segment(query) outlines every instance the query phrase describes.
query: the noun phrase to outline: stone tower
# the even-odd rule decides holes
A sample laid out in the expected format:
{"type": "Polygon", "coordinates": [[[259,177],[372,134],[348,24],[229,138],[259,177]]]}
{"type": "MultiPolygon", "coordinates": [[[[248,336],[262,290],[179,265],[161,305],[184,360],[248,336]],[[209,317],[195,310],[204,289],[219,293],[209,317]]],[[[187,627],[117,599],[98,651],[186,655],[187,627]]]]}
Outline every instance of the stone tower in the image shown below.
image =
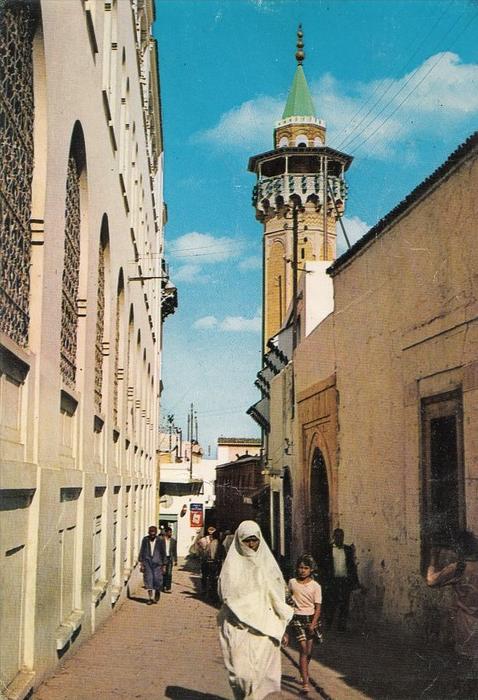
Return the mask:
{"type": "Polygon", "coordinates": [[[253,204],[256,210],[256,218],[264,224],[263,261],[263,346],[265,351],[268,340],[276,334],[287,319],[297,286],[297,278],[307,261],[333,261],[336,256],[336,222],[343,215],[346,196],[345,173],[353,158],[326,145],[326,124],[317,117],[302,65],[305,58],[302,29],[299,25],[296,57],[297,67],[282,118],[274,127],[274,149],[250,158],[248,168],[258,176],[253,193],[253,204]]]}

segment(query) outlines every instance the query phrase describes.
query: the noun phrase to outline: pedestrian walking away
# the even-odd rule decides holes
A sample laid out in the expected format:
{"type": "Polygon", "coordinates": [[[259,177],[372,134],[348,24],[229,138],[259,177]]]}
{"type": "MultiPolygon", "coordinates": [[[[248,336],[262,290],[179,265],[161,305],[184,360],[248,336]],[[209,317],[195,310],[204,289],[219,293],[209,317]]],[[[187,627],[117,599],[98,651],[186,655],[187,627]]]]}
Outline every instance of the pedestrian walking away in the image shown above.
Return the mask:
{"type": "Polygon", "coordinates": [[[329,552],[329,559],[327,569],[324,597],[323,613],[325,628],[330,629],[337,611],[337,629],[342,632],[346,632],[349,609],[351,591],[361,588],[359,581],[355,559],[354,546],[344,544],[344,530],[338,527],[333,533],[333,540],[329,552]]]}
{"type": "Polygon", "coordinates": [[[478,686],[478,541],[471,531],[463,531],[458,534],[454,548],[458,560],[441,567],[439,563],[441,556],[447,556],[447,552],[438,547],[433,547],[431,551],[431,560],[427,572],[427,584],[433,587],[452,586],[455,592],[456,606],[454,621],[455,651],[464,662],[460,671],[462,690],[461,698],[475,697],[478,686]]]}
{"type": "Polygon", "coordinates": [[[165,530],[163,540],[164,544],[165,564],[163,579],[163,591],[171,594],[173,565],[177,565],[177,540],[172,536],[173,532],[171,527],[167,527],[165,530]]]}
{"type": "Polygon", "coordinates": [[[211,540],[206,548],[206,584],[205,593],[207,598],[215,603],[218,597],[217,590],[218,580],[226,552],[220,540],[219,531],[215,530],[211,536],[211,540]]]}
{"type": "Polygon", "coordinates": [[[222,606],[218,616],[220,631],[220,640],[224,661],[235,700],[261,700],[271,693],[280,692],[281,680],[281,660],[280,647],[286,626],[293,614],[293,608],[285,603],[286,586],[280,569],[265,541],[258,525],[252,521],[244,521],[239,525],[221,571],[218,588],[222,606]]]}
{"type": "Polygon", "coordinates": [[[144,586],[148,592],[148,604],[150,605],[159,601],[165,562],[165,546],[162,538],[158,536],[158,531],[156,526],[150,526],[148,530],[148,535],[143,538],[141,545],[138,559],[140,564],[140,569],[143,573],[144,581],[144,586]]]}
{"type": "Polygon", "coordinates": [[[216,531],[216,527],[212,525],[208,526],[206,535],[199,539],[197,543],[197,550],[200,558],[201,566],[201,591],[204,595],[207,591],[208,557],[208,548],[212,540],[213,533],[216,531]]]}
{"type": "Polygon", "coordinates": [[[222,544],[224,547],[226,553],[226,555],[234,539],[234,534],[229,530],[225,530],[223,534],[222,540],[222,544]]]}
{"type": "MultiPolygon", "coordinates": [[[[296,577],[289,580],[288,587],[290,596],[288,600],[294,607],[294,614],[289,627],[294,633],[300,649],[299,662],[302,685],[301,694],[306,695],[310,692],[308,671],[314,639],[322,640],[320,629],[320,618],[322,598],[321,587],[312,577],[316,569],[316,563],[311,555],[303,555],[298,560],[296,566],[296,577]]],[[[284,643],[288,644],[288,634],[286,633],[284,643]]]]}

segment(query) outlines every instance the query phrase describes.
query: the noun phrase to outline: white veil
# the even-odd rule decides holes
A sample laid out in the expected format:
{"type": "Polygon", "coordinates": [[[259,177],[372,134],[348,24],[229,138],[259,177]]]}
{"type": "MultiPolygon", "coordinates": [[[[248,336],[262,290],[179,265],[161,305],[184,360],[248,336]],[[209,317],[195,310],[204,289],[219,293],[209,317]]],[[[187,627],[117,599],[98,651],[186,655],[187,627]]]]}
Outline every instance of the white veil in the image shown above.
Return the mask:
{"type": "Polygon", "coordinates": [[[263,538],[260,528],[254,521],[243,521],[239,526],[222,568],[219,580],[219,594],[223,602],[241,622],[263,634],[281,641],[285,628],[293,613],[293,609],[285,603],[285,584],[280,568],[263,538]],[[242,541],[251,536],[257,537],[260,542],[258,548],[255,552],[242,541]]]}

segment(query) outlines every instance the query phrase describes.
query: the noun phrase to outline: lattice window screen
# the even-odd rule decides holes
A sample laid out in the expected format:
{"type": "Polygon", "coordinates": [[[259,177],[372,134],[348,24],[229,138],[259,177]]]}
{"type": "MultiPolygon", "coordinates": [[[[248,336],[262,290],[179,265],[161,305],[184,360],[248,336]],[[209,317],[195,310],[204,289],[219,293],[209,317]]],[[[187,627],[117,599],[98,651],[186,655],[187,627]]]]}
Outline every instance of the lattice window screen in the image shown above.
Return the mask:
{"type": "Polygon", "coordinates": [[[119,294],[117,298],[116,308],[115,327],[114,373],[113,402],[113,422],[116,427],[118,424],[118,404],[119,394],[118,377],[119,359],[120,327],[120,315],[121,295],[119,294]]]}
{"type": "Polygon", "coordinates": [[[61,373],[64,382],[74,389],[76,380],[76,362],[78,318],[77,306],[79,282],[80,248],[80,187],[78,170],[74,157],[70,156],[68,163],[66,194],[65,221],[64,265],[62,283],[62,313],[61,336],[61,373]]]}
{"type": "Polygon", "coordinates": [[[28,345],[31,242],[30,226],[32,177],[34,160],[33,145],[34,105],[33,94],[33,37],[35,26],[33,11],[27,3],[2,3],[0,5],[0,130],[2,135],[0,142],[0,246],[1,253],[0,266],[0,329],[21,346],[28,345]]]}
{"type": "Polygon", "coordinates": [[[95,352],[95,404],[98,412],[101,412],[102,404],[103,365],[103,350],[104,328],[105,302],[105,250],[103,245],[100,241],[98,264],[97,307],[96,333],[95,352]]]}

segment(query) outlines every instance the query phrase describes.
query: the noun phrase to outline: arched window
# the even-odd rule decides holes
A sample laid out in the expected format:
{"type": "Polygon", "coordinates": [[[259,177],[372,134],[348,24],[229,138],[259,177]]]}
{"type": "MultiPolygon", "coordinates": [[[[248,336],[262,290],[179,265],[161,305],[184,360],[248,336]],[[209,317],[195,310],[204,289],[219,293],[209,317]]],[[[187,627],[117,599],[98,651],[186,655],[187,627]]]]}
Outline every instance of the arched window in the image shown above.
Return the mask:
{"type": "Polygon", "coordinates": [[[303,134],[301,134],[296,137],[295,141],[295,145],[298,146],[303,145],[308,146],[309,142],[307,136],[303,134]]]}
{"type": "Polygon", "coordinates": [[[280,148],[284,147],[288,147],[289,143],[289,139],[285,136],[282,136],[280,140],[278,146],[280,148]]]}
{"type": "Polygon", "coordinates": [[[97,297],[97,310],[96,329],[95,352],[95,405],[98,412],[101,413],[103,392],[104,356],[105,314],[106,307],[107,271],[107,251],[109,242],[108,221],[106,215],[103,218],[99,245],[98,260],[97,297]]]}
{"type": "Polygon", "coordinates": [[[113,422],[115,426],[119,426],[119,380],[123,375],[123,371],[120,367],[121,343],[122,334],[121,333],[121,328],[124,306],[124,281],[123,272],[121,269],[118,281],[115,323],[114,358],[114,376],[113,399],[113,422]]]}
{"type": "Polygon", "coordinates": [[[32,177],[34,164],[33,135],[34,120],[33,41],[37,18],[30,4],[6,1],[1,3],[0,22],[0,121],[2,133],[0,144],[0,247],[2,251],[2,260],[0,268],[0,329],[21,346],[28,345],[31,242],[30,220],[31,213],[32,177]]]}
{"type": "Polygon", "coordinates": [[[61,334],[61,375],[66,384],[74,389],[76,382],[77,354],[78,313],[77,306],[79,283],[80,258],[81,215],[80,196],[80,178],[82,165],[73,141],[68,162],[66,188],[65,213],[64,260],[62,283],[61,334]]]}
{"type": "Polygon", "coordinates": [[[134,427],[134,360],[133,353],[134,331],[134,311],[131,305],[130,310],[128,325],[127,350],[126,357],[127,383],[127,387],[128,407],[126,413],[126,427],[128,436],[134,427]]]}

